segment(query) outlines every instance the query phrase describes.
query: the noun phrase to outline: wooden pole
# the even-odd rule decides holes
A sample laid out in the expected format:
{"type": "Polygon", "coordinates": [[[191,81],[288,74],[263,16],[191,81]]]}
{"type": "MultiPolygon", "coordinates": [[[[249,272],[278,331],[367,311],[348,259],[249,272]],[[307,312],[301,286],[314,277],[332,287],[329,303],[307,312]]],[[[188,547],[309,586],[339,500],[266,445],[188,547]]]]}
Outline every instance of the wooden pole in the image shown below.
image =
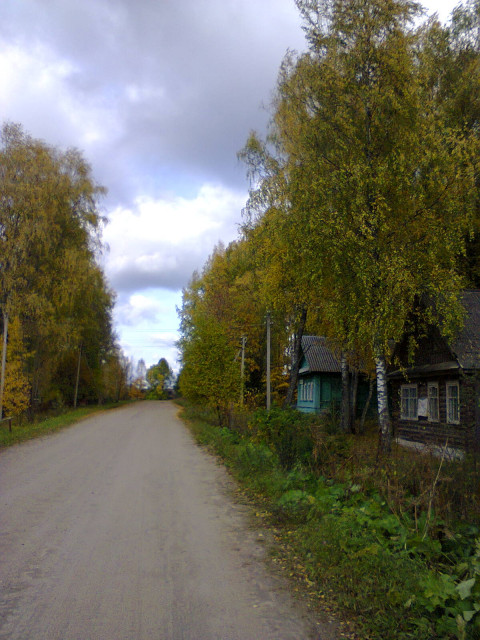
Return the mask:
{"type": "Polygon", "coordinates": [[[244,403],[244,385],[245,387],[244,380],[245,358],[245,352],[246,336],[242,336],[241,340],[242,340],[241,364],[241,387],[240,406],[243,407],[244,403]]]}
{"type": "Polygon", "coordinates": [[[266,382],[266,407],[268,411],[271,407],[271,374],[270,370],[271,364],[271,325],[270,312],[268,312],[266,317],[267,329],[267,359],[266,382]]]}
{"type": "Polygon", "coordinates": [[[4,418],[3,417],[3,404],[5,381],[6,359],[7,352],[8,334],[8,314],[4,306],[3,311],[3,343],[1,364],[0,381],[0,419],[4,418]]]}
{"type": "Polygon", "coordinates": [[[76,378],[74,396],[74,408],[78,407],[77,406],[78,392],[79,385],[80,369],[81,362],[82,346],[80,345],[78,357],[78,362],[77,367],[76,378]]]}

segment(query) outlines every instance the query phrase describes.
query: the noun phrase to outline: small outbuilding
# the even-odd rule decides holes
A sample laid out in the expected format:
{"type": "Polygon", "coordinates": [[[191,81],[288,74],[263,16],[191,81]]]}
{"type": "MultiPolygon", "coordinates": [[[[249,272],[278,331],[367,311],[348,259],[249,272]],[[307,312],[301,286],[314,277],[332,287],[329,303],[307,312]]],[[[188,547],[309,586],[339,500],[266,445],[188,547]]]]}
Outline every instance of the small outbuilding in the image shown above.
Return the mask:
{"type": "MultiPolygon", "coordinates": [[[[341,373],[341,365],[334,352],[329,346],[326,338],[318,336],[302,336],[302,353],[298,377],[297,398],[297,409],[303,412],[316,413],[321,413],[328,410],[340,410],[342,392],[341,373]]],[[[357,408],[360,413],[365,406],[369,390],[369,382],[362,377],[358,383],[357,396],[357,408]]],[[[375,398],[371,398],[371,410],[375,410],[375,398]]]]}
{"type": "Polygon", "coordinates": [[[332,352],[327,346],[325,338],[316,336],[302,336],[302,355],[298,377],[297,402],[297,409],[303,412],[319,413],[329,409],[334,405],[339,406],[341,401],[341,371],[340,364],[332,352]]]}

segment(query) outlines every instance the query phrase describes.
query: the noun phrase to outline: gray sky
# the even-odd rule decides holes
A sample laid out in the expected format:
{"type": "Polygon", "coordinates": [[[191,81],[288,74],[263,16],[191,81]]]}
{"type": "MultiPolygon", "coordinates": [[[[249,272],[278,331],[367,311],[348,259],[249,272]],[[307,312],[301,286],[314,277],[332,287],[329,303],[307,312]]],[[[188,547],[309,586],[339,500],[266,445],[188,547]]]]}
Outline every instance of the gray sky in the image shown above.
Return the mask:
{"type": "MultiPolygon", "coordinates": [[[[106,273],[117,294],[115,321],[121,344],[127,354],[152,364],[164,356],[176,368],[177,315],[174,307],[181,304],[181,291],[195,269],[200,269],[218,241],[228,242],[236,237],[247,192],[245,169],[235,158],[252,128],[263,132],[268,120],[268,106],[280,63],[288,48],[303,50],[304,41],[294,0],[0,0],[0,119],[20,122],[28,133],[60,147],[77,146],[92,165],[95,178],[109,190],[103,206],[110,221],[103,235],[111,250],[103,257],[106,273]]],[[[430,2],[424,4],[445,20],[456,1],[430,2]]]]}

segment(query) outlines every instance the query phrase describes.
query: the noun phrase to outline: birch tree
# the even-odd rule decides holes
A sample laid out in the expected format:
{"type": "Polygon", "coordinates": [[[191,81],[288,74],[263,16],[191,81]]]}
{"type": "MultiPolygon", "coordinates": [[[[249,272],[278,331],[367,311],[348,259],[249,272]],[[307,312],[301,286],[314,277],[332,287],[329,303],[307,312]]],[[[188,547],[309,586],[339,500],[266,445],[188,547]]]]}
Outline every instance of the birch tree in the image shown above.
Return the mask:
{"type": "Polygon", "coordinates": [[[26,134],[19,125],[5,124],[0,132],[0,302],[2,310],[4,342],[7,342],[8,318],[14,316],[19,319],[30,356],[28,360],[32,397],[39,397],[45,392],[60,361],[68,350],[77,347],[88,330],[90,337],[103,333],[103,345],[112,345],[111,311],[113,298],[96,263],[101,244],[100,232],[104,221],[99,212],[99,199],[105,190],[95,183],[90,168],[77,150],[60,151],[26,134]]]}
{"type": "Polygon", "coordinates": [[[290,354],[290,377],[283,405],[287,407],[292,405],[297,384],[301,353],[301,343],[309,314],[318,304],[318,291],[311,287],[309,264],[303,260],[303,245],[309,241],[308,234],[304,234],[296,224],[293,212],[294,199],[288,189],[288,180],[283,162],[281,146],[273,130],[264,143],[253,131],[239,156],[246,164],[251,184],[248,201],[243,212],[244,223],[242,229],[253,257],[252,266],[256,273],[258,284],[258,295],[265,308],[274,310],[283,322],[286,334],[284,350],[290,354]]]}
{"type": "Polygon", "coordinates": [[[419,4],[405,0],[297,0],[309,47],[304,55],[289,54],[282,64],[273,111],[271,135],[276,142],[286,189],[285,214],[304,239],[301,264],[307,264],[310,282],[321,294],[323,316],[327,318],[332,332],[344,350],[356,352],[360,346],[375,362],[377,380],[380,452],[389,451],[392,435],[387,401],[386,368],[391,343],[400,339],[417,299],[428,300],[426,313],[432,321],[434,311],[442,318],[441,331],[451,333],[462,314],[457,295],[462,283],[458,270],[458,258],[465,250],[465,239],[474,227],[475,147],[455,123],[446,123],[433,93],[427,85],[420,56],[421,44],[420,31],[413,29],[413,22],[420,14],[419,4]]]}

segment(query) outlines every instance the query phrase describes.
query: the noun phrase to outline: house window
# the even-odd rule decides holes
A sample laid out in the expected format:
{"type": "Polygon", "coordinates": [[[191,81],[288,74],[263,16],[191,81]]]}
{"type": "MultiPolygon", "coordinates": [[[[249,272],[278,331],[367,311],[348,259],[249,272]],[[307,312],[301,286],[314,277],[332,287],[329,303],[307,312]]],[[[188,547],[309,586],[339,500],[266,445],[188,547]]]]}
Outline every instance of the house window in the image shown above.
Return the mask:
{"type": "Polygon", "coordinates": [[[313,401],[313,385],[314,385],[313,381],[300,381],[299,386],[298,393],[298,397],[299,401],[304,402],[309,402],[313,401]]]}
{"type": "Polygon", "coordinates": [[[458,382],[447,382],[446,387],[447,418],[447,423],[458,424],[460,420],[459,411],[459,386],[458,382]]]}
{"type": "Polygon", "coordinates": [[[298,397],[299,401],[303,401],[304,399],[304,385],[303,380],[299,382],[298,397]]]}
{"type": "Polygon", "coordinates": [[[418,394],[417,385],[401,385],[401,419],[410,420],[418,420],[418,394]]]}
{"type": "Polygon", "coordinates": [[[431,422],[439,422],[439,390],[437,382],[428,382],[428,420],[431,422]]]}
{"type": "Polygon", "coordinates": [[[309,402],[313,400],[313,382],[309,381],[304,383],[303,390],[303,398],[302,398],[304,401],[309,402]]]}

